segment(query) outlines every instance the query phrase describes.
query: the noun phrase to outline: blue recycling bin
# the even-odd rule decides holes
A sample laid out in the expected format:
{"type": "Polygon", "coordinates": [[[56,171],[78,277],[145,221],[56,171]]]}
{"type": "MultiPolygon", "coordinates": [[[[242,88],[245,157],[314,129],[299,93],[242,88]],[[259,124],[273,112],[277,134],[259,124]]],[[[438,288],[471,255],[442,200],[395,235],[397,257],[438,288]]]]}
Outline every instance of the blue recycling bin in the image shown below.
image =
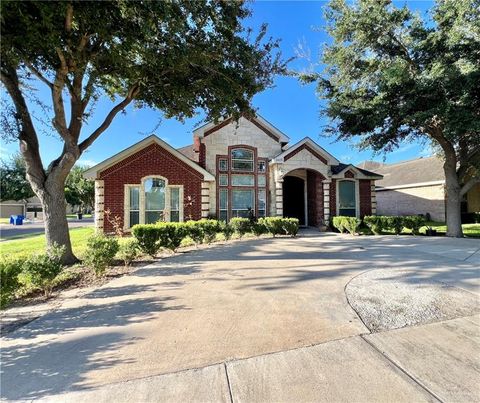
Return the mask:
{"type": "Polygon", "coordinates": [[[10,220],[10,224],[15,225],[23,225],[23,221],[25,217],[22,215],[11,215],[10,220]]]}

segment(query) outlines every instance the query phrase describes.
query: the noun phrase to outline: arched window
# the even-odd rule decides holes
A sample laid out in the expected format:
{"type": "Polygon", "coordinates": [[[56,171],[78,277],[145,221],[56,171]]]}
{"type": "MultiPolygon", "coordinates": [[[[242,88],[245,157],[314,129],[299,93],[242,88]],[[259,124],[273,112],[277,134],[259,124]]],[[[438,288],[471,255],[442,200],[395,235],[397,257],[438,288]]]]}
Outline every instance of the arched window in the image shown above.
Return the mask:
{"type": "Polygon", "coordinates": [[[338,182],[338,215],[343,216],[347,216],[356,217],[356,190],[355,181],[343,180],[338,182]]]}
{"type": "Polygon", "coordinates": [[[235,171],[241,171],[254,172],[254,154],[252,150],[241,148],[236,148],[231,150],[231,154],[232,170],[235,171]]]}
{"type": "Polygon", "coordinates": [[[144,181],[145,203],[145,223],[148,224],[157,222],[164,219],[165,209],[165,198],[166,188],[164,180],[159,178],[149,178],[144,181]]]}

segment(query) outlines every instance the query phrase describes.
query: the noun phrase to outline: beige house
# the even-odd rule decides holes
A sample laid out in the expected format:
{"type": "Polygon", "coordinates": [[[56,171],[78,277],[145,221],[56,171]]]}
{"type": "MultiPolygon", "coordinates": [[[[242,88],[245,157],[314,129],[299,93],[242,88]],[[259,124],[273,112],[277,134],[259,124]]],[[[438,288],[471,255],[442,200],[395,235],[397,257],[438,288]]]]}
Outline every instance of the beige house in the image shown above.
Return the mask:
{"type": "MultiPolygon", "coordinates": [[[[434,221],[445,221],[445,179],[443,169],[443,162],[439,157],[434,157],[421,158],[393,164],[386,164],[370,161],[364,162],[358,166],[366,169],[373,170],[377,173],[383,175],[383,179],[376,181],[377,215],[404,215],[429,214],[434,221]]],[[[462,204],[462,213],[480,212],[480,185],[476,184],[467,194],[462,204]]]]}
{"type": "Polygon", "coordinates": [[[10,200],[0,202],[0,218],[8,218],[12,215],[22,215],[30,219],[36,218],[41,219],[42,217],[42,209],[40,201],[37,196],[34,196],[25,200],[18,200],[20,201],[10,200]]]}

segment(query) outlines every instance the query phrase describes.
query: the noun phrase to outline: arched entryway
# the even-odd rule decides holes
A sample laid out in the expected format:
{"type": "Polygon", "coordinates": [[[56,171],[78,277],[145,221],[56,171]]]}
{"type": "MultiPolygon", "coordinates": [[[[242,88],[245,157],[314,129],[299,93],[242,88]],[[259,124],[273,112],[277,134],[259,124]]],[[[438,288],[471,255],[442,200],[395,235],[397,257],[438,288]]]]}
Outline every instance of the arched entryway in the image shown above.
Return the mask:
{"type": "Polygon", "coordinates": [[[283,177],[283,216],[286,217],[298,218],[301,226],[320,226],[323,222],[323,184],[324,176],[316,171],[308,169],[297,169],[290,172],[283,177]]]}

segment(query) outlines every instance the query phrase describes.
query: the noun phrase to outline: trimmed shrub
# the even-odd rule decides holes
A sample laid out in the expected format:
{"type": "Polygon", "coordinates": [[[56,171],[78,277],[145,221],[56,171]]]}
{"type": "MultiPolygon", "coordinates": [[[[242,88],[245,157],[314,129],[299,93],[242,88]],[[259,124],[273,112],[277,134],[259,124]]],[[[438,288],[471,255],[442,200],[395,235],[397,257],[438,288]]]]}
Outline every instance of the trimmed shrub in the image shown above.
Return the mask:
{"type": "Polygon", "coordinates": [[[61,261],[66,248],[55,245],[48,249],[46,253],[42,254],[34,254],[24,260],[21,271],[18,275],[18,282],[27,288],[35,289],[39,289],[43,291],[46,297],[50,297],[54,284],[54,280],[64,267],[61,261]]]}
{"type": "Polygon", "coordinates": [[[180,246],[183,239],[187,234],[187,230],[185,224],[181,223],[171,222],[162,222],[156,224],[156,229],[159,234],[159,243],[160,247],[163,247],[175,252],[178,247],[180,246]]]}
{"type": "Polygon", "coordinates": [[[124,261],[125,266],[129,266],[140,254],[140,250],[138,242],[136,239],[129,239],[119,246],[119,250],[118,254],[120,258],[124,261]]]}
{"type": "Polygon", "coordinates": [[[283,223],[284,218],[280,217],[266,217],[259,220],[259,221],[263,222],[266,227],[268,232],[272,234],[273,236],[274,237],[278,235],[282,235],[286,234],[283,223]]]}
{"type": "Polygon", "coordinates": [[[367,227],[376,235],[380,235],[384,231],[387,226],[386,217],[382,216],[365,216],[363,220],[367,227]]]}
{"type": "Polygon", "coordinates": [[[139,247],[142,252],[152,257],[156,255],[160,249],[160,232],[155,224],[142,224],[133,226],[132,233],[138,242],[139,247]]]}
{"type": "Polygon", "coordinates": [[[251,221],[247,218],[235,217],[230,220],[230,224],[234,230],[239,236],[241,239],[246,233],[250,232],[251,228],[251,221]]]}
{"type": "Polygon", "coordinates": [[[343,223],[344,228],[352,235],[358,234],[358,230],[361,224],[361,219],[354,217],[342,217],[344,218],[343,223]]]}
{"type": "Polygon", "coordinates": [[[283,227],[287,235],[294,237],[297,235],[299,228],[299,220],[296,218],[284,218],[283,221],[283,227]]]}
{"type": "Polygon", "coordinates": [[[204,238],[204,230],[203,226],[199,223],[199,221],[190,220],[185,223],[186,231],[187,234],[194,242],[197,245],[202,243],[204,238]]]}
{"type": "Polygon", "coordinates": [[[336,216],[332,217],[332,225],[341,233],[343,233],[345,228],[344,223],[344,218],[346,217],[340,216],[336,216]]]}
{"type": "Polygon", "coordinates": [[[232,236],[235,231],[233,227],[228,223],[222,222],[221,225],[221,232],[222,232],[224,236],[226,241],[230,240],[232,236]]]}
{"type": "Polygon", "coordinates": [[[87,249],[85,253],[84,262],[88,267],[95,271],[96,276],[103,275],[107,267],[111,265],[115,256],[119,249],[119,244],[117,239],[113,237],[109,237],[99,234],[95,234],[88,239],[87,244],[87,249]]]}
{"type": "Polygon", "coordinates": [[[4,259],[0,260],[0,307],[2,309],[8,305],[14,297],[20,286],[20,283],[18,279],[19,274],[21,273],[25,258],[17,258],[15,259],[4,259]]]}
{"type": "Polygon", "coordinates": [[[251,229],[254,235],[258,237],[268,232],[268,231],[264,223],[260,218],[257,222],[255,222],[251,223],[251,229]]]}
{"type": "Polygon", "coordinates": [[[396,235],[398,235],[402,232],[404,225],[404,217],[398,216],[390,216],[386,217],[387,221],[387,225],[389,229],[393,230],[396,235]]]}
{"type": "Polygon", "coordinates": [[[418,235],[419,233],[420,228],[424,226],[426,222],[425,218],[421,216],[406,216],[404,217],[403,218],[403,222],[405,227],[411,230],[413,235],[418,235]]]}
{"type": "Polygon", "coordinates": [[[203,231],[203,237],[204,235],[203,241],[208,244],[214,241],[215,241],[217,233],[221,231],[221,227],[219,221],[215,219],[202,219],[198,221],[198,222],[203,231]]]}

